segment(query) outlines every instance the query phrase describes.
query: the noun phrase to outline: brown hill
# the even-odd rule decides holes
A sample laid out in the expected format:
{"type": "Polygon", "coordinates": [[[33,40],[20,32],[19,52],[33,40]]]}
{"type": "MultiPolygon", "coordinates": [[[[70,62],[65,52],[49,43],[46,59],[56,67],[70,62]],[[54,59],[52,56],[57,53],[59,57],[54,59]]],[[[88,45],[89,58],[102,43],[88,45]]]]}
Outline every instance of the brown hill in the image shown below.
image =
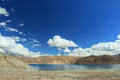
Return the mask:
{"type": "Polygon", "coordinates": [[[42,64],[120,64],[120,56],[113,56],[104,55],[100,56],[95,56],[81,57],[66,56],[44,56],[36,58],[28,58],[20,56],[18,58],[24,62],[30,64],[30,63],[35,64],[33,63],[42,64]]]}
{"type": "Polygon", "coordinates": [[[77,59],[81,58],[79,57],[65,56],[41,56],[43,57],[33,58],[29,58],[21,57],[17,57],[26,63],[33,63],[46,64],[67,64],[74,63],[77,59]]]}
{"type": "Polygon", "coordinates": [[[116,56],[113,56],[103,55],[101,56],[90,56],[78,59],[75,63],[76,64],[120,64],[120,57],[116,56]]]}
{"type": "Polygon", "coordinates": [[[28,70],[32,69],[32,68],[20,60],[15,57],[11,55],[0,53],[0,68],[13,69],[24,69],[28,70]]]}

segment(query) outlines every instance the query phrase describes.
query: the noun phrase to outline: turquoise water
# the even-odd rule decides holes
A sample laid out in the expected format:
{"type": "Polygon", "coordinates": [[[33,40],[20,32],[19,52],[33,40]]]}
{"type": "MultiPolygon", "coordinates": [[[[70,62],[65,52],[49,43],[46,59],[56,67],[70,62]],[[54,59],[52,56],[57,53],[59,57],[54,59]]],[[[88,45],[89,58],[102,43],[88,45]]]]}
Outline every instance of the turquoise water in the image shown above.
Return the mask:
{"type": "Polygon", "coordinates": [[[29,65],[38,70],[106,70],[104,69],[111,70],[120,70],[120,64],[111,64],[113,65],[109,64],[78,64],[80,65],[72,64],[29,64],[29,65]]]}

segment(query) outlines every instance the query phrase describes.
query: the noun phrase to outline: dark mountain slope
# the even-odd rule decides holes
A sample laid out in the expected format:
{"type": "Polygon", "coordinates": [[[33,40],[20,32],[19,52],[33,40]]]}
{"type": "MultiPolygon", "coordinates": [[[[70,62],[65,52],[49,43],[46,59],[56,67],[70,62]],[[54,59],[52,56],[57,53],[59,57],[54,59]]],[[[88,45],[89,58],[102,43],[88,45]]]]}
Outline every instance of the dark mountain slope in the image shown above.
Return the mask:
{"type": "Polygon", "coordinates": [[[113,56],[103,55],[101,56],[90,56],[78,59],[75,63],[76,64],[120,64],[120,57],[116,56],[113,56]]]}

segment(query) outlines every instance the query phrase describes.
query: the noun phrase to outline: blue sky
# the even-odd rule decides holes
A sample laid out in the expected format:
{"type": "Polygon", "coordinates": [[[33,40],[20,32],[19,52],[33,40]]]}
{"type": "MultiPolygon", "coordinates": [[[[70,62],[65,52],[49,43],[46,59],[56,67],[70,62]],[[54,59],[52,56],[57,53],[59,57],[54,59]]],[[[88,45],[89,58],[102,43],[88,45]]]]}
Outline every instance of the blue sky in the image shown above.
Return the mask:
{"type": "Polygon", "coordinates": [[[71,40],[80,47],[85,48],[91,47],[91,46],[100,42],[106,42],[115,41],[118,34],[120,34],[120,0],[1,0],[0,3],[0,7],[2,7],[6,9],[10,15],[11,16],[6,17],[0,16],[0,21],[11,20],[13,21],[8,24],[11,27],[16,29],[22,32],[27,35],[21,35],[17,33],[4,31],[4,29],[0,28],[0,31],[2,35],[7,36],[17,36],[25,38],[31,38],[39,41],[40,46],[36,47],[32,47],[30,40],[29,40],[25,42],[19,42],[29,49],[33,51],[39,51],[43,53],[41,54],[48,54],[55,55],[59,53],[59,52],[56,47],[50,47],[47,43],[47,41],[51,38],[56,35],[58,35],[68,40],[71,40]]]}

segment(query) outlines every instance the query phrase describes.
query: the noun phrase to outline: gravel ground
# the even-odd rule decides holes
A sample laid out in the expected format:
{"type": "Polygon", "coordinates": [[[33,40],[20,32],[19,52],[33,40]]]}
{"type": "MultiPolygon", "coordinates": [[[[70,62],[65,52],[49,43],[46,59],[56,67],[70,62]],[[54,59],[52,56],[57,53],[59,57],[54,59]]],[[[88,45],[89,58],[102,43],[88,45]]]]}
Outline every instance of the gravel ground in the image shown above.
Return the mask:
{"type": "Polygon", "coordinates": [[[76,71],[31,71],[23,70],[7,69],[0,69],[0,80],[120,80],[120,70],[112,71],[114,70],[92,70],[76,71]]]}

